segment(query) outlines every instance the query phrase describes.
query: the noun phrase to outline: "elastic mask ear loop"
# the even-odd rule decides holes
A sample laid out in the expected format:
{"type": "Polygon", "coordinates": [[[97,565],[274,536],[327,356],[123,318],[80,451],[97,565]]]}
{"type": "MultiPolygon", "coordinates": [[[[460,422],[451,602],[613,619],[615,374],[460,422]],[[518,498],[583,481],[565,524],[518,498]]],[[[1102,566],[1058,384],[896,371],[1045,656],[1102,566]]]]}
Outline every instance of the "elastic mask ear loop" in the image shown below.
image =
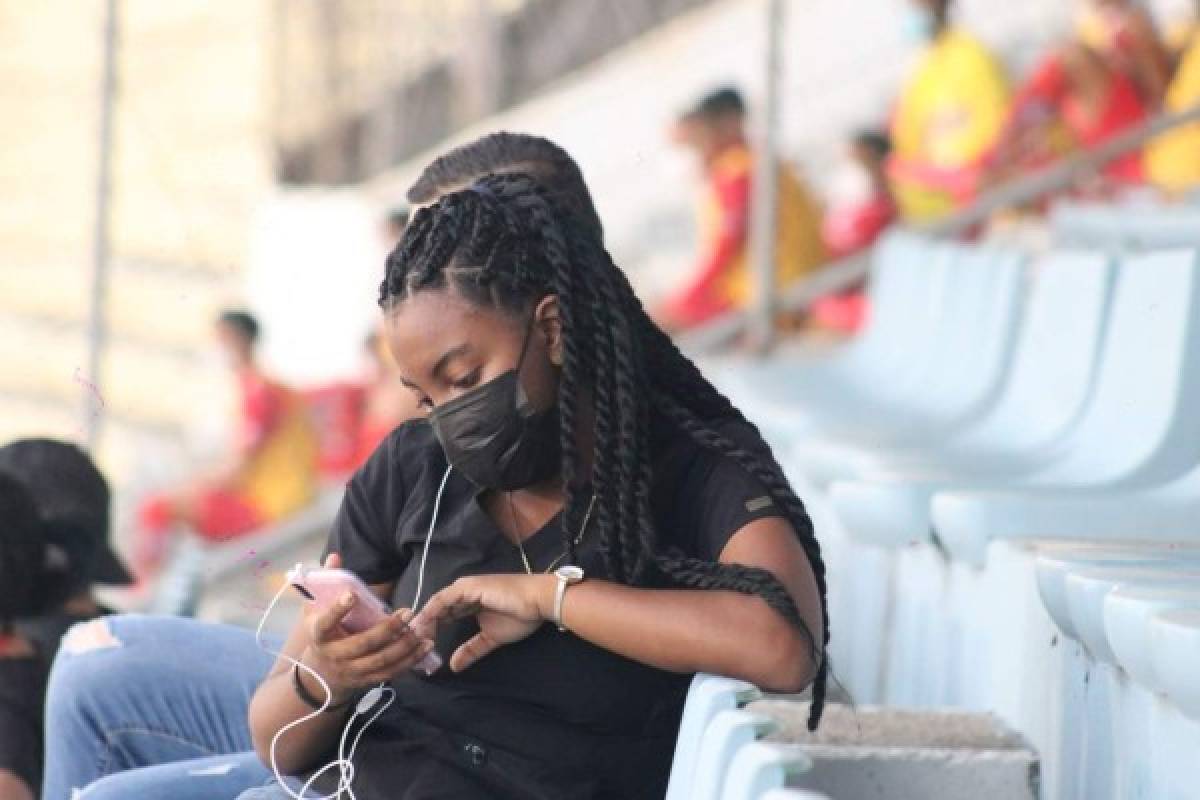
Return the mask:
{"type": "MultiPolygon", "coordinates": [[[[530,340],[537,322],[536,317],[536,303],[535,308],[534,315],[531,316],[524,335],[521,351],[516,365],[514,371],[516,375],[517,407],[519,409],[523,406],[528,404],[529,399],[521,381],[521,370],[527,354],[530,340]]],[[[544,295],[536,301],[539,302],[547,295],[544,295]]]]}

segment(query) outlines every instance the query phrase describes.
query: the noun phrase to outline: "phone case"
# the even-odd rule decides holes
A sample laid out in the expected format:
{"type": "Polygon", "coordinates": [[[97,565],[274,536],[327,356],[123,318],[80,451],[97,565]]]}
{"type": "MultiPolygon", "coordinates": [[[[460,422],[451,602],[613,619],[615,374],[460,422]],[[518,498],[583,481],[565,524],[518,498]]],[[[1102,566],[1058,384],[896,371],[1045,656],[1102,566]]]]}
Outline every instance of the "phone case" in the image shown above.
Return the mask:
{"type": "MultiPolygon", "coordinates": [[[[342,626],[351,633],[363,632],[386,618],[392,611],[353,573],[339,568],[308,568],[298,564],[288,575],[288,582],[310,602],[322,608],[331,608],[348,591],[355,595],[356,603],[343,619],[342,626]]],[[[431,652],[415,666],[430,675],[443,664],[436,652],[431,652]]]]}

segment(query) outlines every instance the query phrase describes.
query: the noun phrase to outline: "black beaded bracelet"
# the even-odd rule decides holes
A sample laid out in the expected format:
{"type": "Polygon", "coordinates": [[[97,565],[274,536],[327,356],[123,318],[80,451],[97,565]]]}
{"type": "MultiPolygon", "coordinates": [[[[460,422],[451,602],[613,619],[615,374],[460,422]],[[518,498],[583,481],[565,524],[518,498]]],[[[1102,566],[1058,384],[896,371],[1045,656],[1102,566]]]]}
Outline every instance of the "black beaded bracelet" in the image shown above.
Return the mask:
{"type": "MultiPolygon", "coordinates": [[[[295,693],[306,705],[315,710],[322,710],[324,703],[313,696],[304,685],[299,674],[299,665],[294,665],[292,670],[293,686],[295,693]]],[[[334,704],[324,708],[324,712],[328,713],[342,710],[352,705],[357,700],[353,697],[341,703],[334,704]]]]}

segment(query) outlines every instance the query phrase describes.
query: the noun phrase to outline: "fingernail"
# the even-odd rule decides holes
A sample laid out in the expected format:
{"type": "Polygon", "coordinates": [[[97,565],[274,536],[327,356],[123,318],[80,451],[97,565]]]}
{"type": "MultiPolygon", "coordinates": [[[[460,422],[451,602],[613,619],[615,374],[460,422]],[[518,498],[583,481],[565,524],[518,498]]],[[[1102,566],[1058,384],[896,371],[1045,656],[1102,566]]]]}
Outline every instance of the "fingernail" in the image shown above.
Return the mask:
{"type": "Polygon", "coordinates": [[[355,599],[353,594],[349,593],[343,595],[339,603],[344,607],[348,608],[354,603],[355,599]]]}
{"type": "Polygon", "coordinates": [[[410,609],[402,609],[399,613],[400,620],[406,624],[410,622],[415,616],[414,612],[410,609]]]}

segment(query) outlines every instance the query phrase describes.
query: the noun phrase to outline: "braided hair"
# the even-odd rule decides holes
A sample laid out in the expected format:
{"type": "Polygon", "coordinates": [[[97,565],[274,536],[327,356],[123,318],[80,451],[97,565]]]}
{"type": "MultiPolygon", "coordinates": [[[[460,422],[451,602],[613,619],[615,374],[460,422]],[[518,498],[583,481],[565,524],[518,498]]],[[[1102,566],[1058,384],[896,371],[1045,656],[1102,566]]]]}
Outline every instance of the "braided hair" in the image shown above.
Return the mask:
{"type": "MultiPolygon", "coordinates": [[[[470,302],[514,314],[526,313],[538,299],[552,293],[558,298],[563,334],[563,359],[558,392],[563,479],[566,489],[563,530],[577,530],[584,500],[579,473],[581,460],[576,432],[585,391],[594,411],[594,449],[590,477],[595,499],[594,517],[612,579],[631,585],[646,585],[662,580],[681,587],[730,590],[761,597],[808,638],[817,668],[808,727],[815,730],[823,709],[828,668],[823,654],[829,637],[824,565],[810,519],[759,434],[647,315],[624,274],[612,261],[595,229],[570,212],[560,212],[534,178],[524,173],[485,176],[466,189],[446,194],[433,205],[418,211],[387,263],[378,301],[386,312],[416,292],[451,286],[470,302]],[[814,573],[821,600],[824,640],[818,644],[786,588],[767,570],[700,560],[660,549],[650,506],[654,475],[651,428],[665,422],[676,426],[700,445],[732,459],[760,482],[794,527],[814,573]],[[721,425],[735,420],[750,426],[760,445],[751,452],[720,433],[721,425]]],[[[574,541],[564,533],[564,549],[574,559],[574,541]]]]}

